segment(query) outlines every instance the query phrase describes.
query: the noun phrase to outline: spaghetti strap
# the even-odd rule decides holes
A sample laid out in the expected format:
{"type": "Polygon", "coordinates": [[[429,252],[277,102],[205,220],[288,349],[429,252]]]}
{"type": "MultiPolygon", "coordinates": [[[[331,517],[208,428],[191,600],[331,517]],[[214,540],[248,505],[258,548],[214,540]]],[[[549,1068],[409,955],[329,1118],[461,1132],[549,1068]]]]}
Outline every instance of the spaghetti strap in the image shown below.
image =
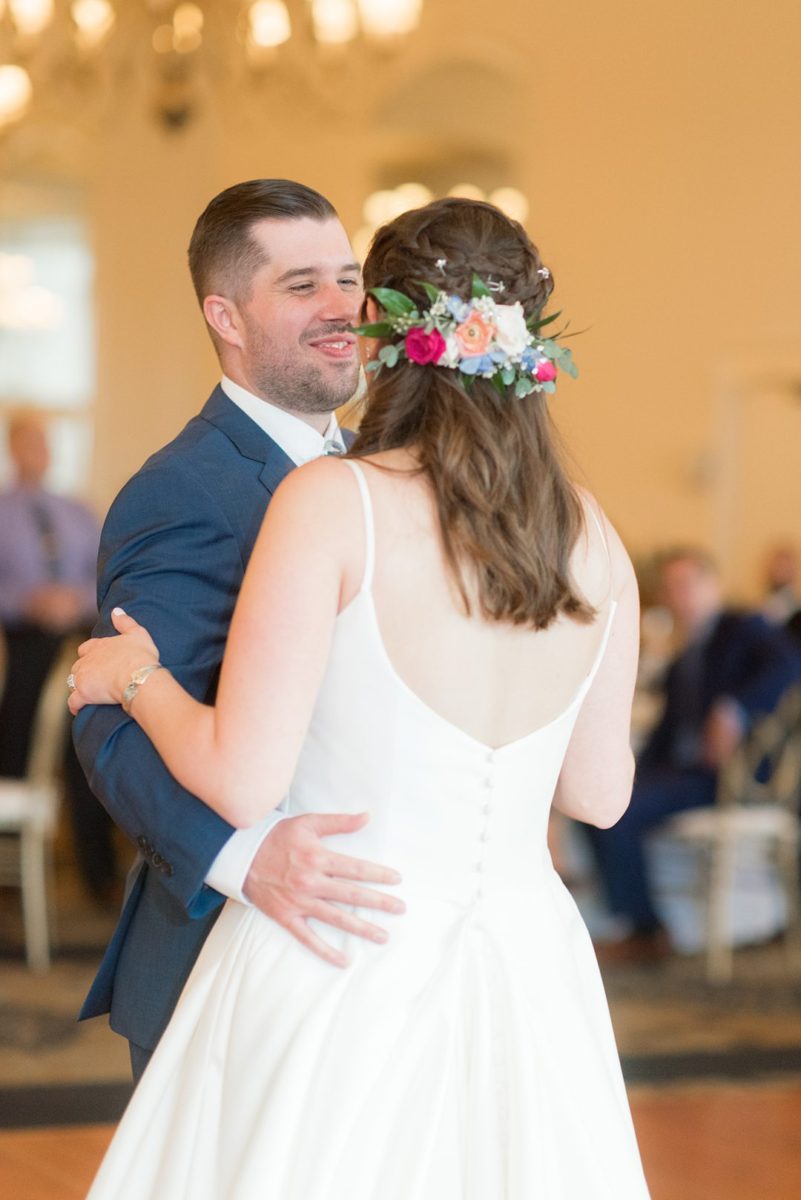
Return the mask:
{"type": "Polygon", "coordinates": [[[352,471],[356,479],[361,497],[364,520],[365,542],[365,556],[364,569],[360,592],[365,592],[371,589],[374,571],[375,553],[375,538],[373,512],[369,489],[363,470],[354,460],[346,458],[342,460],[352,471]]]}
{"type": "Polygon", "coordinates": [[[611,571],[611,555],[606,531],[596,510],[595,502],[587,500],[587,504],[600,535],[606,554],[607,563],[611,571]]]}

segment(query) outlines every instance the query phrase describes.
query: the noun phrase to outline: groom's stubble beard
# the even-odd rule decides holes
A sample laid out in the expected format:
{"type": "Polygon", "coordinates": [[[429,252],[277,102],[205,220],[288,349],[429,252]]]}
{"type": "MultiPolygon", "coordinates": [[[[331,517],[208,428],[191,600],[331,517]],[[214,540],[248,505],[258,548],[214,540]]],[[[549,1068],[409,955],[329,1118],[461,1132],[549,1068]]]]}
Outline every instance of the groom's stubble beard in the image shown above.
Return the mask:
{"type": "MultiPolygon", "coordinates": [[[[246,323],[248,346],[250,382],[258,394],[286,411],[308,414],[331,413],[352,399],[357,389],[359,372],[358,356],[353,363],[332,364],[329,370],[302,361],[299,355],[271,341],[261,326],[248,319],[246,323]]],[[[302,338],[304,342],[337,333],[350,332],[350,325],[337,321],[306,332],[302,338]]]]}

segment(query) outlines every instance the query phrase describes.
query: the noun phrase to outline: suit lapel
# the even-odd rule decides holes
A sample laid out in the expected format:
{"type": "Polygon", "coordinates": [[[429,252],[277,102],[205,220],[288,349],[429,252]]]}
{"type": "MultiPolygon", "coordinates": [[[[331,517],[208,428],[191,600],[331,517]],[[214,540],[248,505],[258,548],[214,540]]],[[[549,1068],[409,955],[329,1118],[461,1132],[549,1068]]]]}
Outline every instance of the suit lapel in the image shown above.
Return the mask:
{"type": "MultiPolygon", "coordinates": [[[[258,479],[271,495],[281,482],[296,465],[271,437],[267,434],[231,400],[218,384],[200,414],[201,418],[213,424],[225,434],[243,456],[262,464],[258,479]]],[[[342,435],[347,449],[353,444],[356,434],[349,430],[343,430],[342,435]]]]}
{"type": "Polygon", "coordinates": [[[241,455],[262,465],[259,475],[260,482],[271,495],[295,465],[275,441],[226,396],[219,385],[213,392],[200,414],[201,418],[216,426],[234,444],[241,455]]]}

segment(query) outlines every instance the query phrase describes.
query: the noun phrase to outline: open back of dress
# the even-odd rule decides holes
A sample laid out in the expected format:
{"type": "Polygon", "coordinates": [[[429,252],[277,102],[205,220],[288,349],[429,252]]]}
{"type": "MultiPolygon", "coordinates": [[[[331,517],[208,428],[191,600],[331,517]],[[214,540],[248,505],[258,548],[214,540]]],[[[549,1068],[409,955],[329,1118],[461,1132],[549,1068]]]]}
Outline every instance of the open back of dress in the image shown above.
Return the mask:
{"type": "MultiPolygon", "coordinates": [[[[547,852],[546,829],[553,792],[581,703],[601,660],[615,609],[610,609],[595,660],[569,704],[545,725],[494,749],[439,714],[402,681],[383,645],[371,588],[372,541],[369,533],[363,588],[338,617],[331,656],[289,798],[291,813],[370,811],[371,823],[337,848],[400,869],[407,913],[386,919],[390,940],[382,946],[320,928],[321,935],[344,946],[352,962],[344,971],[324,963],[255,910],[229,902],[208,939],[166,1033],[134,1097],[91,1194],[91,1200],[161,1198],[203,1200],[598,1200],[647,1200],[645,1185],[600,977],[586,929],[547,852]]],[[[367,530],[372,528],[366,487],[367,530]]]]}

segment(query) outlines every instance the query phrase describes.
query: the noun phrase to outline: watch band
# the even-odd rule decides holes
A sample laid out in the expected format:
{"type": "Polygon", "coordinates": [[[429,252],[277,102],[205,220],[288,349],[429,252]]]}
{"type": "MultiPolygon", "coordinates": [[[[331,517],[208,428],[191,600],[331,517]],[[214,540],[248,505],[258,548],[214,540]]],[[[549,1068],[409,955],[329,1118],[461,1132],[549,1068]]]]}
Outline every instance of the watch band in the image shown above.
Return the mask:
{"type": "Polygon", "coordinates": [[[138,669],[133,672],[128,683],[123,692],[121,700],[121,706],[126,713],[130,715],[130,709],[133,701],[140,688],[153,673],[161,668],[162,664],[156,663],[138,669]]]}

